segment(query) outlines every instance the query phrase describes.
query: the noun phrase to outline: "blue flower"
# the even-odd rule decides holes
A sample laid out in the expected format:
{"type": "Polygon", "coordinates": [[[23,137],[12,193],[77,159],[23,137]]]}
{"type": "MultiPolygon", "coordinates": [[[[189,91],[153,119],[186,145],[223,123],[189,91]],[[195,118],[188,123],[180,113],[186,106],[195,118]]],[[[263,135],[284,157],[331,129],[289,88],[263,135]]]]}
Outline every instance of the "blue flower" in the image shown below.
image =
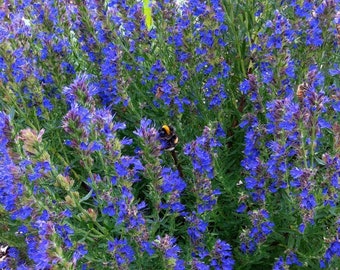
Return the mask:
{"type": "Polygon", "coordinates": [[[163,237],[162,237],[158,235],[154,241],[153,242],[154,247],[160,250],[164,255],[166,259],[178,259],[178,256],[181,251],[180,246],[179,248],[176,244],[176,238],[166,235],[163,237]]]}
{"type": "Polygon", "coordinates": [[[128,266],[129,264],[135,260],[135,255],[134,251],[130,245],[128,243],[126,239],[115,239],[112,241],[108,241],[108,250],[113,256],[118,267],[128,266]]]}
{"type": "Polygon", "coordinates": [[[211,253],[212,259],[210,265],[214,267],[214,269],[221,269],[225,270],[232,269],[235,263],[234,259],[233,259],[231,250],[232,250],[231,246],[227,243],[219,239],[215,242],[215,244],[211,253]]]}
{"type": "Polygon", "coordinates": [[[324,259],[325,263],[329,263],[334,256],[340,257],[340,242],[339,240],[335,240],[330,244],[328,250],[327,248],[326,252],[324,256],[324,259]]]}
{"type": "Polygon", "coordinates": [[[275,263],[273,267],[273,270],[285,270],[284,264],[284,260],[282,256],[279,257],[279,258],[275,263]]]}
{"type": "Polygon", "coordinates": [[[192,265],[193,269],[206,270],[210,270],[211,268],[211,267],[203,262],[199,261],[197,258],[193,258],[192,265]]]}
{"type": "Polygon", "coordinates": [[[153,255],[155,252],[155,251],[152,247],[152,243],[144,241],[141,243],[142,251],[143,251],[147,252],[149,256],[153,255]]]}
{"type": "Polygon", "coordinates": [[[302,223],[301,223],[298,228],[300,233],[303,233],[305,229],[306,225],[302,223]]]}
{"type": "Polygon", "coordinates": [[[54,107],[54,106],[48,98],[44,96],[43,99],[43,103],[42,103],[45,108],[49,111],[51,111],[54,107]]]}
{"type": "Polygon", "coordinates": [[[94,97],[97,93],[97,89],[94,85],[89,83],[91,76],[87,74],[78,74],[74,81],[68,86],[63,88],[63,93],[66,97],[66,101],[71,105],[76,104],[74,103],[79,103],[83,105],[86,105],[86,103],[92,102],[94,97]]]}
{"type": "Polygon", "coordinates": [[[310,27],[307,33],[306,45],[319,47],[323,44],[322,31],[319,27],[319,21],[316,19],[311,19],[309,22],[310,27]]]}
{"type": "Polygon", "coordinates": [[[122,156],[119,161],[115,162],[115,168],[116,172],[119,177],[128,177],[130,181],[134,182],[139,181],[138,175],[139,173],[140,172],[144,170],[144,168],[141,162],[138,158],[134,157],[126,156],[122,156]]]}
{"type": "Polygon", "coordinates": [[[292,252],[289,252],[286,258],[286,264],[289,265],[295,265],[293,264],[300,266],[304,265],[299,261],[299,260],[297,256],[294,252],[290,251],[292,252]]]}
{"type": "Polygon", "coordinates": [[[115,216],[116,213],[114,205],[112,202],[109,202],[107,206],[103,208],[102,213],[104,214],[112,217],[115,216]]]}
{"type": "Polygon", "coordinates": [[[198,243],[196,242],[203,238],[203,236],[206,231],[208,227],[208,223],[201,219],[194,213],[192,213],[194,214],[188,217],[187,218],[190,223],[190,226],[187,231],[189,236],[190,236],[192,244],[193,243],[198,243]]]}
{"type": "Polygon", "coordinates": [[[74,74],[76,73],[74,68],[73,65],[65,61],[64,60],[61,64],[61,67],[66,73],[70,74],[74,74]]]}
{"type": "Polygon", "coordinates": [[[262,210],[251,211],[248,213],[250,217],[252,224],[252,226],[248,232],[248,230],[244,231],[241,237],[243,240],[244,245],[243,249],[247,252],[253,252],[256,248],[257,245],[262,243],[267,239],[268,235],[272,233],[272,228],[274,227],[274,223],[270,221],[267,220],[271,217],[269,217],[269,213],[264,209],[260,209],[262,210]]]}
{"type": "Polygon", "coordinates": [[[239,213],[244,213],[244,212],[247,208],[246,204],[245,203],[241,203],[237,209],[236,212],[239,213]]]}
{"type": "Polygon", "coordinates": [[[35,267],[41,269],[47,269],[51,267],[50,259],[48,255],[48,251],[50,247],[50,243],[47,239],[41,238],[42,239],[35,238],[32,236],[27,238],[26,237],[27,249],[27,253],[29,258],[35,263],[35,267]]]}
{"type": "Polygon", "coordinates": [[[73,244],[70,239],[70,235],[74,234],[74,230],[68,225],[67,224],[63,225],[60,225],[56,224],[55,227],[57,234],[60,236],[64,243],[67,248],[71,248],[73,245],[73,244]]]}
{"type": "Polygon", "coordinates": [[[245,180],[246,184],[246,188],[252,190],[250,189],[254,189],[257,185],[257,180],[255,178],[251,177],[246,177],[245,180]]]}
{"type": "Polygon", "coordinates": [[[79,244],[73,254],[72,259],[73,264],[76,264],[76,262],[88,253],[88,252],[85,247],[85,245],[81,244],[80,245],[79,244]]]}
{"type": "Polygon", "coordinates": [[[171,247],[165,251],[165,257],[168,259],[172,258],[177,259],[178,257],[178,253],[181,251],[180,246],[179,248],[176,244],[175,246],[171,247]]]}
{"type": "Polygon", "coordinates": [[[214,43],[213,35],[211,30],[201,30],[200,33],[200,40],[201,42],[209,47],[213,47],[212,46],[214,43]]]}
{"type": "Polygon", "coordinates": [[[23,207],[19,209],[13,213],[12,213],[11,217],[13,220],[17,220],[19,219],[24,220],[28,218],[32,215],[33,208],[27,206],[23,206],[23,207]]]}
{"type": "Polygon", "coordinates": [[[263,82],[266,84],[270,84],[272,82],[274,74],[273,75],[273,70],[270,64],[271,63],[265,62],[261,62],[260,64],[260,68],[263,82]]]}
{"type": "Polygon", "coordinates": [[[90,125],[92,116],[89,110],[88,109],[81,106],[75,105],[77,106],[72,107],[70,111],[66,114],[63,120],[63,127],[66,132],[70,134],[74,134],[75,135],[80,133],[80,135],[84,138],[88,136],[90,131],[90,125]]]}
{"type": "Polygon", "coordinates": [[[185,265],[186,265],[185,261],[181,259],[178,259],[178,261],[177,259],[174,267],[174,270],[180,270],[185,269],[185,265]]]}
{"type": "Polygon", "coordinates": [[[186,183],[180,178],[178,171],[173,172],[171,169],[167,168],[163,168],[161,174],[163,181],[161,188],[164,194],[169,198],[166,203],[161,203],[160,207],[163,209],[168,209],[170,208],[172,212],[176,212],[179,213],[185,210],[185,206],[180,202],[180,196],[186,187],[186,183]]]}
{"type": "Polygon", "coordinates": [[[340,66],[338,64],[334,64],[334,68],[333,69],[329,69],[329,74],[332,76],[336,76],[338,75],[339,77],[340,73],[340,66]]]}
{"type": "Polygon", "coordinates": [[[315,198],[313,194],[308,194],[308,196],[302,196],[301,204],[300,204],[302,208],[309,210],[311,210],[316,207],[317,204],[315,198]]]}

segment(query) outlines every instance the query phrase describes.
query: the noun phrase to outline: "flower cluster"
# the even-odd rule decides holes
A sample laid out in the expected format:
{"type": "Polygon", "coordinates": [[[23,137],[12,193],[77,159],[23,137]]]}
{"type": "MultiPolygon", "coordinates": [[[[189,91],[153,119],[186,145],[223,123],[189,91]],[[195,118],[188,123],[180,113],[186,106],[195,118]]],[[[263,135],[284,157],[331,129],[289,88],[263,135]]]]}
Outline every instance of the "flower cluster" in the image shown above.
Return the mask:
{"type": "Polygon", "coordinates": [[[186,188],[186,184],[180,177],[178,171],[174,172],[170,171],[172,170],[168,168],[163,168],[161,173],[163,181],[161,185],[161,188],[162,192],[167,198],[166,202],[162,203],[161,202],[160,208],[163,209],[168,209],[172,212],[179,213],[183,212],[185,210],[185,206],[180,202],[180,198],[181,194],[185,189],[186,188]]]}
{"type": "Polygon", "coordinates": [[[337,268],[340,260],[339,244],[340,134],[340,89],[339,84],[340,4],[338,0],[302,1],[226,1],[209,0],[109,1],[3,0],[0,7],[0,269],[97,269],[105,267],[117,269],[212,269],[255,268],[262,264],[264,268],[283,269],[301,267],[337,268]]]}
{"type": "Polygon", "coordinates": [[[286,257],[285,261],[282,256],[277,260],[273,267],[273,270],[282,270],[286,268],[291,266],[292,265],[302,266],[302,264],[299,260],[297,255],[292,251],[288,251],[286,257]]]}
{"type": "Polygon", "coordinates": [[[274,223],[270,221],[269,212],[264,209],[257,211],[249,212],[250,220],[251,218],[252,228],[244,230],[240,236],[242,242],[240,248],[242,252],[247,253],[251,253],[255,252],[257,246],[262,243],[265,242],[269,235],[273,232],[274,223]]]}
{"type": "Polygon", "coordinates": [[[160,252],[164,255],[165,263],[163,266],[165,268],[179,269],[183,269],[184,265],[183,264],[183,260],[179,259],[178,253],[182,250],[180,248],[176,243],[176,239],[168,235],[166,235],[163,237],[157,236],[153,243],[154,248],[160,252]]]}

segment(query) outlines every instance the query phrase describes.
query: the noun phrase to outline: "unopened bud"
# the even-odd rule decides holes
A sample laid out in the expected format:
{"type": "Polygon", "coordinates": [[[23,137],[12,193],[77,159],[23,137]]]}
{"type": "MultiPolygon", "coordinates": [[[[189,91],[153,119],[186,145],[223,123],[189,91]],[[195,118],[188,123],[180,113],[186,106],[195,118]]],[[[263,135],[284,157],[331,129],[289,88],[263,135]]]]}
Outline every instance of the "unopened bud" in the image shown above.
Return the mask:
{"type": "Polygon", "coordinates": [[[77,205],[77,201],[79,201],[79,193],[75,191],[76,192],[71,192],[71,195],[73,196],[67,195],[65,198],[66,203],[71,206],[74,207],[78,206],[77,205]]]}
{"type": "Polygon", "coordinates": [[[72,200],[71,196],[67,195],[65,198],[65,200],[66,204],[71,206],[74,207],[76,206],[73,199],[72,200]]]}
{"type": "Polygon", "coordinates": [[[38,135],[37,131],[29,128],[25,129],[20,131],[19,139],[23,141],[24,143],[24,147],[23,145],[24,150],[28,152],[29,154],[36,155],[39,153],[38,148],[38,144],[41,143],[42,139],[42,135],[43,135],[45,131],[44,129],[40,130],[39,134],[38,135]]]}
{"type": "Polygon", "coordinates": [[[66,176],[66,177],[60,174],[57,177],[57,184],[67,191],[69,191],[72,187],[74,183],[74,180],[70,179],[70,177],[66,176]]]}
{"type": "Polygon", "coordinates": [[[94,209],[90,208],[87,210],[87,211],[92,220],[95,221],[97,217],[97,214],[94,209]]]}

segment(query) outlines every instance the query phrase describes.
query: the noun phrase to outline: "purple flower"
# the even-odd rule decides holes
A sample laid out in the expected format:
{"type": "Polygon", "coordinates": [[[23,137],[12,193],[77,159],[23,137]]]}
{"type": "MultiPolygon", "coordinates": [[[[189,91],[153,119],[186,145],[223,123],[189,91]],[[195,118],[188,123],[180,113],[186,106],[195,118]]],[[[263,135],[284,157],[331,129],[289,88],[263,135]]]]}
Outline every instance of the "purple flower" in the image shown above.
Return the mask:
{"type": "Polygon", "coordinates": [[[190,226],[188,229],[188,234],[190,237],[192,243],[198,243],[203,237],[208,227],[208,223],[203,220],[200,218],[194,213],[191,216],[187,217],[189,222],[190,222],[190,226]]]}
{"type": "Polygon", "coordinates": [[[305,229],[306,225],[302,223],[301,223],[298,228],[300,233],[303,233],[305,229]]]}
{"type": "Polygon", "coordinates": [[[154,247],[161,251],[164,255],[166,259],[173,259],[177,260],[178,258],[178,256],[181,251],[181,250],[176,244],[176,239],[168,235],[166,235],[163,237],[162,237],[158,235],[154,241],[153,242],[154,247]]]}
{"type": "Polygon", "coordinates": [[[209,265],[205,264],[205,263],[200,261],[196,258],[193,258],[192,265],[193,269],[205,270],[209,270],[211,269],[209,265]]]}
{"type": "Polygon", "coordinates": [[[56,260],[53,264],[51,259],[48,254],[48,250],[50,249],[50,243],[48,240],[43,237],[41,239],[31,236],[27,238],[26,237],[27,249],[27,253],[29,258],[35,263],[35,267],[41,269],[49,268],[54,264],[56,263],[56,260]]]}
{"type": "Polygon", "coordinates": [[[24,235],[24,234],[28,233],[28,228],[24,225],[20,225],[18,228],[17,232],[16,233],[20,235],[24,235]]]}
{"type": "Polygon", "coordinates": [[[290,251],[292,252],[289,252],[286,258],[286,264],[289,265],[295,265],[293,264],[300,266],[304,265],[299,261],[299,260],[297,256],[294,252],[290,251]]]}
{"type": "Polygon", "coordinates": [[[67,217],[72,217],[73,215],[72,211],[68,209],[65,210],[65,212],[64,210],[62,214],[67,217]]]}
{"type": "Polygon", "coordinates": [[[184,151],[185,155],[187,155],[191,157],[194,170],[202,176],[205,175],[210,179],[214,178],[214,174],[212,164],[212,156],[211,152],[214,151],[214,148],[221,145],[218,140],[214,137],[215,131],[205,126],[202,136],[197,138],[197,139],[189,144],[185,145],[184,151]]]}
{"type": "Polygon", "coordinates": [[[109,215],[113,215],[111,214],[117,215],[116,226],[121,225],[119,224],[125,223],[126,229],[130,229],[134,228],[138,229],[143,227],[145,223],[145,220],[142,214],[139,210],[143,209],[147,205],[143,202],[137,204],[135,203],[133,194],[131,192],[127,187],[123,186],[122,191],[121,197],[115,204],[115,206],[111,205],[107,210],[109,215]],[[113,211],[116,210],[116,213],[113,211]]]}
{"type": "Polygon", "coordinates": [[[114,205],[112,202],[109,202],[107,206],[103,208],[102,213],[104,214],[112,217],[115,216],[116,213],[114,205]]]}
{"type": "Polygon", "coordinates": [[[32,213],[33,209],[32,208],[27,206],[23,206],[23,207],[19,209],[13,213],[12,213],[11,217],[13,220],[17,220],[19,219],[24,220],[30,217],[32,213]]]}
{"type": "Polygon", "coordinates": [[[94,95],[97,93],[97,89],[91,84],[89,82],[91,76],[87,74],[79,74],[81,75],[77,75],[76,79],[68,86],[63,88],[63,92],[66,97],[66,101],[71,105],[75,104],[76,103],[84,105],[86,105],[86,103],[90,103],[93,102],[94,95]]]}
{"type": "Polygon", "coordinates": [[[63,124],[62,126],[63,128],[67,133],[75,135],[75,136],[80,135],[80,138],[84,138],[84,139],[89,135],[90,129],[90,125],[92,116],[89,110],[81,106],[75,105],[77,106],[72,107],[70,111],[66,114],[63,120],[63,124]]]}
{"type": "Polygon", "coordinates": [[[279,258],[275,263],[273,267],[273,270],[285,270],[284,264],[284,260],[282,256],[279,257],[279,258]]]}
{"type": "Polygon", "coordinates": [[[141,244],[142,250],[148,252],[146,253],[150,256],[154,254],[155,252],[155,251],[152,246],[152,243],[144,241],[141,244]]]}
{"type": "Polygon", "coordinates": [[[132,262],[135,260],[135,255],[134,251],[130,245],[128,244],[127,240],[123,239],[119,240],[120,239],[115,239],[112,241],[108,241],[108,250],[112,255],[118,267],[122,267],[127,266],[132,262]]]}
{"type": "Polygon", "coordinates": [[[85,247],[85,245],[81,244],[77,246],[77,248],[73,254],[72,259],[72,263],[75,265],[79,259],[80,259],[85,256],[88,252],[85,247]]]}
{"type": "Polygon", "coordinates": [[[211,261],[210,265],[216,269],[224,269],[228,270],[229,269],[233,269],[233,267],[235,263],[234,259],[233,259],[231,250],[232,250],[231,246],[227,243],[219,239],[215,242],[215,244],[211,253],[212,260],[211,261]]]}
{"type": "Polygon", "coordinates": [[[302,199],[300,204],[303,209],[311,210],[317,206],[315,198],[313,194],[309,194],[306,196],[302,196],[301,195],[302,199]]]}
{"type": "Polygon", "coordinates": [[[239,213],[245,213],[243,212],[247,209],[247,205],[245,203],[241,203],[237,209],[236,212],[239,213]]]}
{"type": "Polygon", "coordinates": [[[252,223],[252,227],[244,231],[240,236],[242,241],[241,246],[241,250],[244,252],[249,252],[251,253],[255,251],[257,246],[265,242],[269,235],[273,232],[272,228],[274,227],[274,223],[268,220],[270,219],[269,213],[264,209],[259,210],[251,211],[250,210],[248,214],[252,223]]]}
{"type": "Polygon", "coordinates": [[[171,247],[165,251],[165,258],[169,259],[172,258],[176,259],[178,258],[178,254],[181,250],[179,246],[178,248],[177,244],[176,246],[171,247]]]}
{"type": "Polygon", "coordinates": [[[296,64],[294,60],[289,60],[288,63],[288,65],[285,71],[286,73],[289,78],[293,78],[293,80],[296,76],[295,71],[295,66],[296,64]]]}
{"type": "Polygon", "coordinates": [[[265,62],[261,62],[260,64],[260,68],[263,82],[266,84],[270,84],[272,82],[274,74],[273,75],[273,70],[270,64],[271,63],[265,62]]]}
{"type": "Polygon", "coordinates": [[[178,259],[175,263],[174,270],[180,270],[185,269],[185,265],[186,265],[185,261],[181,259],[178,259]]]}
{"type": "Polygon", "coordinates": [[[74,68],[73,65],[65,61],[61,63],[61,68],[68,74],[74,74],[76,73],[74,68]]]}
{"type": "Polygon", "coordinates": [[[325,263],[329,263],[334,256],[340,257],[340,242],[339,240],[335,240],[330,244],[328,249],[327,249],[325,254],[324,257],[324,261],[325,263]]]}
{"type": "Polygon", "coordinates": [[[166,203],[161,203],[161,205],[160,205],[162,209],[171,209],[172,212],[175,212],[179,213],[185,210],[185,206],[181,204],[180,200],[180,196],[186,187],[186,183],[180,178],[178,171],[173,172],[171,169],[167,168],[163,168],[161,173],[163,180],[163,184],[162,182],[161,188],[163,192],[166,196],[168,198],[166,203]]]}
{"type": "Polygon", "coordinates": [[[74,230],[68,225],[67,224],[63,225],[60,225],[56,224],[55,227],[55,229],[58,235],[60,236],[64,243],[67,248],[71,248],[73,245],[73,244],[70,239],[70,235],[74,234],[74,230]]]}
{"type": "Polygon", "coordinates": [[[45,108],[49,111],[51,111],[54,107],[54,106],[48,98],[44,96],[43,99],[43,103],[42,103],[45,108]]]}
{"type": "Polygon", "coordinates": [[[312,19],[309,21],[310,27],[307,33],[306,45],[311,46],[320,47],[323,43],[322,31],[319,27],[319,21],[316,19],[312,19]]]}
{"type": "Polygon", "coordinates": [[[150,149],[151,154],[157,157],[160,155],[160,150],[161,148],[158,136],[158,130],[152,125],[152,121],[148,119],[142,119],[141,121],[140,128],[133,132],[142,139],[145,148],[150,149]]]}
{"type": "Polygon", "coordinates": [[[115,162],[115,168],[116,172],[119,177],[127,177],[130,181],[135,182],[139,181],[138,175],[142,170],[143,172],[144,168],[141,162],[138,158],[134,157],[126,156],[122,156],[119,161],[115,162]]]}
{"type": "Polygon", "coordinates": [[[333,69],[329,69],[329,74],[332,76],[339,76],[340,74],[340,68],[338,64],[334,64],[334,68],[333,69]]]}

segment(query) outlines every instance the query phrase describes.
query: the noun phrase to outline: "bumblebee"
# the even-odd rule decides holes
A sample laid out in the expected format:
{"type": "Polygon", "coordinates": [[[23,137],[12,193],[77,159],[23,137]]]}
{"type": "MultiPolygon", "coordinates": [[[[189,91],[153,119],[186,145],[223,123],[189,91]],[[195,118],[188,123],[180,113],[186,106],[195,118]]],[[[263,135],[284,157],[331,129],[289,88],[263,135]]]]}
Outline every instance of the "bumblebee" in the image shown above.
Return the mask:
{"type": "Polygon", "coordinates": [[[9,246],[5,245],[0,243],[0,262],[4,261],[7,257],[8,256],[8,252],[9,246]]]}
{"type": "Polygon", "coordinates": [[[163,150],[172,151],[173,151],[178,143],[179,140],[177,134],[176,136],[174,128],[168,125],[163,125],[161,129],[159,129],[159,138],[161,142],[163,150]]]}

